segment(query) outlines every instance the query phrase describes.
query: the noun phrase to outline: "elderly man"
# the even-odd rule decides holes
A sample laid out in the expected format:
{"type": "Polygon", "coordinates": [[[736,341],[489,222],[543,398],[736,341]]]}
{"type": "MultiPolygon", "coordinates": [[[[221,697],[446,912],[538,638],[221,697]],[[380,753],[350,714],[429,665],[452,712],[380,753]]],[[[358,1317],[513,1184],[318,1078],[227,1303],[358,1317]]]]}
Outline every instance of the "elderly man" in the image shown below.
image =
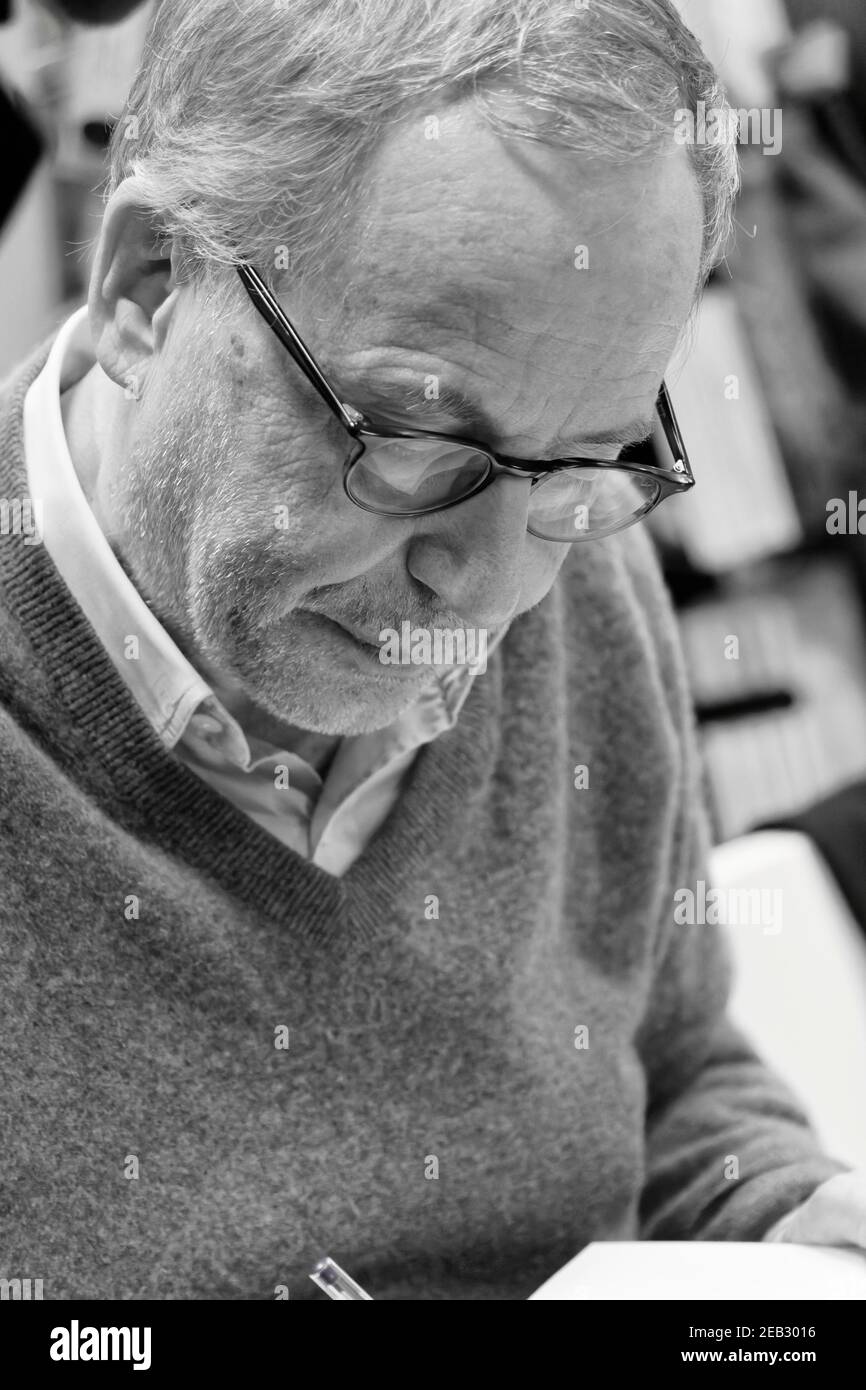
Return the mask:
{"type": "Polygon", "coordinates": [[[472,0],[164,0],[114,141],[109,193],[86,305],[5,385],[0,406],[2,493],[35,521],[2,538],[3,1093],[3,1274],[42,1277],[46,1298],[318,1298],[306,1272],[327,1251],[378,1298],[520,1299],[591,1239],[851,1239],[859,1208],[840,1165],[822,1155],[795,1104],[724,1019],[727,967],[714,928],[676,923],[673,895],[702,879],[705,848],[688,703],[670,608],[640,518],[692,476],[661,382],[728,223],[737,172],[730,147],[685,147],[674,138],[675,110],[722,99],[698,47],[667,0],[472,0]],[[624,445],[650,432],[656,408],[675,452],[672,468],[613,468],[624,445]]]}

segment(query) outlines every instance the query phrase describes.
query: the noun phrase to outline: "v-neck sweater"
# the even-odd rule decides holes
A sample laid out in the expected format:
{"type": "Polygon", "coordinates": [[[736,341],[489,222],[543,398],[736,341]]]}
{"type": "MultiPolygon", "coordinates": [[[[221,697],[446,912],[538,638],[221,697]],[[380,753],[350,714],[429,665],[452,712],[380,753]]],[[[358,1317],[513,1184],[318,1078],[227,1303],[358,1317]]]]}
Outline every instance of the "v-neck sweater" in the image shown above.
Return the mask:
{"type": "Polygon", "coordinates": [[[421,749],[397,804],[362,855],[339,880],[284,846],[200,780],[157,738],[40,545],[13,521],[26,493],[21,417],[24,395],[48,354],[45,344],[0,389],[0,497],[8,523],[0,539],[0,1124],[0,1277],[43,1278],[44,1298],[260,1299],[321,1297],[306,1274],[327,1252],[378,1299],[520,1299],[592,1239],[756,1239],[842,1165],[822,1155],[795,1101],[724,1017],[729,967],[718,927],[677,923],[674,894],[705,878],[706,841],[690,705],[672,613],[648,537],[638,527],[613,540],[574,545],[547,598],[514,621],[449,731],[421,749]]]}

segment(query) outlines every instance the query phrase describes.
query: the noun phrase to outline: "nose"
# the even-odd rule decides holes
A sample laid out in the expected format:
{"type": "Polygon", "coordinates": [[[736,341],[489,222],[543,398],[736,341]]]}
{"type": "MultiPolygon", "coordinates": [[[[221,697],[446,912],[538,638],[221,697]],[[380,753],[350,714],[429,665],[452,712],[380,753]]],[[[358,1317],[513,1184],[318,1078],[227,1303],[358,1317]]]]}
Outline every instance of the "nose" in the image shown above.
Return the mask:
{"type": "Polygon", "coordinates": [[[408,547],[407,566],[412,576],[435,593],[443,607],[455,612],[467,626],[494,627],[510,618],[518,605],[522,582],[522,555],[526,540],[530,479],[502,475],[474,496],[450,508],[423,518],[408,547]]]}

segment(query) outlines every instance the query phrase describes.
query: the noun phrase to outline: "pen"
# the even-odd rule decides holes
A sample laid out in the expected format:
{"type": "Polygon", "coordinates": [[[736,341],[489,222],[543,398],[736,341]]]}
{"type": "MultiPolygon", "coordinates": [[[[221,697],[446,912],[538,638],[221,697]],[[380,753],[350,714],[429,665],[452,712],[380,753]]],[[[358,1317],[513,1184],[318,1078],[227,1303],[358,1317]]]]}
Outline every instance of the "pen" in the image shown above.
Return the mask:
{"type": "Polygon", "coordinates": [[[325,1257],[318,1261],[309,1276],[331,1299],[339,1301],[361,1300],[374,1301],[331,1257],[325,1257]]]}

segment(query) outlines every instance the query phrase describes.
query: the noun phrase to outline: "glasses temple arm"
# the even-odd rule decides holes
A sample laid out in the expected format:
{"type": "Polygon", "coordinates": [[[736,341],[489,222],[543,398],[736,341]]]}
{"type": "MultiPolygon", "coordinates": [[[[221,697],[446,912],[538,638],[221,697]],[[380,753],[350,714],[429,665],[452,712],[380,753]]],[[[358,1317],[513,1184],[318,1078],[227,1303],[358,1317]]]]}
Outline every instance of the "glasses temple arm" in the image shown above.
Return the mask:
{"type": "Polygon", "coordinates": [[[682,462],[686,469],[690,472],[688,457],[683,439],[668,390],[663,380],[656,403],[656,410],[663,428],[675,462],[682,462]]]}
{"type": "Polygon", "coordinates": [[[344,405],[334,391],[311,354],[256,271],[249,264],[241,263],[236,267],[255,308],[275,333],[318,393],[346,430],[355,435],[361,422],[360,415],[344,405]]]}

